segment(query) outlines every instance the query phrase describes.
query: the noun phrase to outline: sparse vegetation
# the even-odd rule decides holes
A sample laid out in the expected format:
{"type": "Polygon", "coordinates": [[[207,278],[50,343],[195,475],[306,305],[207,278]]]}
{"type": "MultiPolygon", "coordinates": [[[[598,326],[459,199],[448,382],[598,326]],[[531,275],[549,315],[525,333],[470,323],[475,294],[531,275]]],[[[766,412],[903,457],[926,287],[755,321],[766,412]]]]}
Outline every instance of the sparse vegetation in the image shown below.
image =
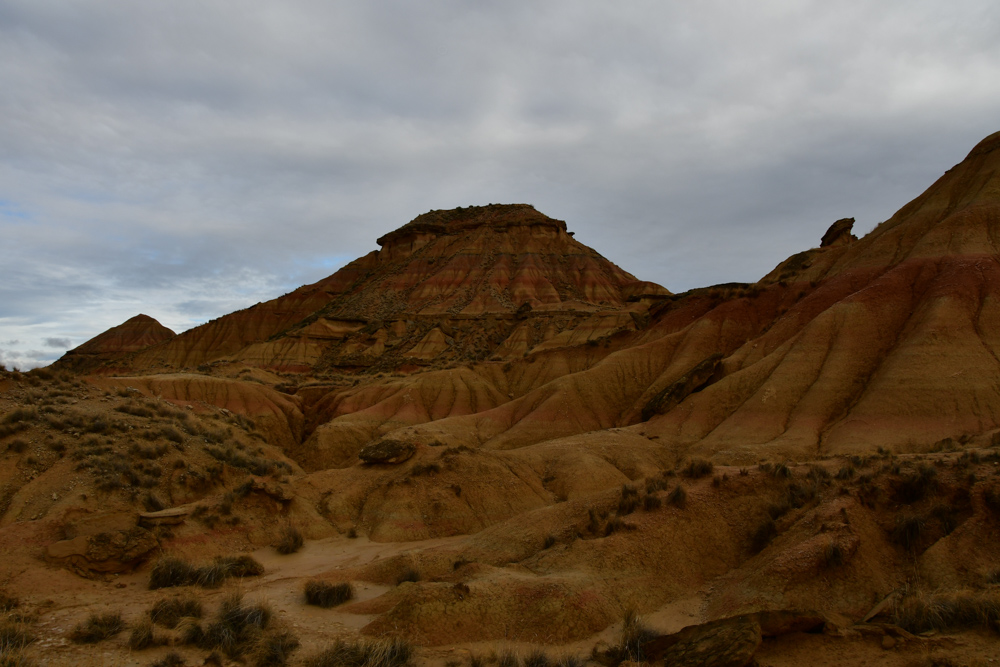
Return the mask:
{"type": "Polygon", "coordinates": [[[286,555],[294,553],[300,550],[304,543],[304,539],[300,530],[294,526],[288,525],[283,528],[277,542],[274,546],[279,553],[286,555]]]}
{"type": "Polygon", "coordinates": [[[216,617],[206,628],[199,644],[203,649],[219,649],[231,658],[238,658],[252,649],[264,630],[268,629],[273,613],[269,605],[264,602],[249,604],[245,603],[241,593],[235,592],[224,597],[216,617]]]}
{"type": "Polygon", "coordinates": [[[682,487],[679,483],[667,497],[667,502],[674,506],[682,509],[686,506],[687,498],[687,493],[683,486],[682,487]]]}
{"type": "Polygon", "coordinates": [[[918,633],[933,630],[941,631],[956,628],[983,628],[997,633],[1000,629],[1000,590],[988,589],[981,591],[962,590],[929,594],[925,593],[914,593],[907,596],[898,603],[895,614],[896,623],[901,627],[913,633],[918,633]]]}
{"type": "Polygon", "coordinates": [[[648,511],[652,511],[661,507],[663,503],[661,497],[654,495],[646,495],[643,499],[643,509],[648,512],[648,511]]]}
{"type": "Polygon", "coordinates": [[[623,485],[621,489],[621,493],[617,510],[618,516],[624,516],[633,512],[639,507],[640,503],[639,495],[637,490],[627,485],[623,485]]]}
{"type": "Polygon", "coordinates": [[[777,526],[774,520],[771,516],[767,516],[761,522],[754,531],[751,537],[751,541],[750,548],[752,553],[756,554],[763,550],[778,534],[777,526]]]}
{"type": "Polygon", "coordinates": [[[894,482],[894,495],[897,500],[905,504],[911,504],[922,500],[938,488],[938,484],[936,479],[937,471],[933,466],[924,463],[915,471],[906,474],[894,482]]]}
{"type": "Polygon", "coordinates": [[[700,458],[696,458],[690,460],[681,473],[686,478],[697,479],[711,475],[714,470],[713,464],[708,460],[700,458]]]}
{"type": "Polygon", "coordinates": [[[288,664],[291,655],[300,645],[298,638],[287,630],[272,629],[264,632],[256,641],[253,648],[250,652],[250,663],[256,667],[280,667],[288,664]]]}
{"type": "Polygon", "coordinates": [[[374,640],[349,640],[339,639],[319,653],[305,660],[305,667],[401,667],[410,663],[412,655],[412,647],[407,641],[397,638],[374,640]]]}
{"type": "MultiPolygon", "coordinates": [[[[150,667],[180,667],[185,664],[183,658],[176,652],[170,652],[150,665],[150,667]]],[[[206,664],[211,664],[206,661],[206,664]]]]}
{"type": "Polygon", "coordinates": [[[148,610],[148,616],[153,623],[169,629],[176,628],[181,619],[186,617],[201,618],[203,613],[202,605],[200,601],[193,597],[176,597],[174,598],[165,598],[158,601],[148,610]]]}
{"type": "Polygon", "coordinates": [[[925,522],[922,517],[914,515],[898,517],[891,534],[892,541],[901,546],[908,551],[913,552],[925,528],[925,522]]]}
{"type": "Polygon", "coordinates": [[[656,637],[656,633],[643,623],[635,611],[629,609],[624,616],[617,643],[606,651],[605,656],[612,664],[616,665],[625,661],[641,662],[646,658],[642,650],[642,646],[656,637]]]}
{"type": "Polygon", "coordinates": [[[153,567],[150,574],[149,589],[154,590],[162,588],[196,584],[205,587],[219,586],[226,578],[237,577],[258,576],[264,573],[264,567],[249,555],[242,555],[233,557],[217,557],[209,564],[199,567],[194,566],[186,561],[173,556],[163,556],[153,567]]]}
{"type": "Polygon", "coordinates": [[[141,619],[132,626],[127,645],[131,650],[144,650],[162,642],[155,636],[153,622],[148,618],[141,619]]]}
{"type": "Polygon", "coordinates": [[[96,643],[111,638],[124,630],[126,626],[119,612],[92,613],[86,621],[76,626],[71,632],[69,636],[71,640],[77,643],[96,643]]]}
{"type": "Polygon", "coordinates": [[[330,608],[344,603],[354,598],[354,589],[350,582],[334,583],[316,579],[310,579],[305,583],[304,591],[307,604],[318,606],[324,608],[330,608]]]}

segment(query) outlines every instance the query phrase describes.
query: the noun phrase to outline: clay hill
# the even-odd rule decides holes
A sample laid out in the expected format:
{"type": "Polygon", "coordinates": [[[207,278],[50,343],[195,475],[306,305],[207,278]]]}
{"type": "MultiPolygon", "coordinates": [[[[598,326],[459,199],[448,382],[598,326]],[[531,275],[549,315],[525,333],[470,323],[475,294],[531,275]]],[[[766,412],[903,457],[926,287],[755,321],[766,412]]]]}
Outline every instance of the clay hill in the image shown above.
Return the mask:
{"type": "Polygon", "coordinates": [[[379,248],[320,282],[176,335],[141,315],[73,350],[51,368],[0,378],[0,544],[7,633],[21,639],[16,655],[67,664],[127,650],[157,664],[474,665],[620,664],[626,661],[674,665],[986,664],[1000,633],[1000,331],[1000,132],[987,138],[920,196],[860,239],[849,217],[817,231],[818,247],[793,255],[756,283],[716,285],[679,294],[637,279],[575,240],[565,224],[524,205],[495,205],[429,212],[378,239],[379,248]],[[162,623],[157,609],[182,609],[162,623]],[[121,613],[119,626],[99,615],[121,613]]]}

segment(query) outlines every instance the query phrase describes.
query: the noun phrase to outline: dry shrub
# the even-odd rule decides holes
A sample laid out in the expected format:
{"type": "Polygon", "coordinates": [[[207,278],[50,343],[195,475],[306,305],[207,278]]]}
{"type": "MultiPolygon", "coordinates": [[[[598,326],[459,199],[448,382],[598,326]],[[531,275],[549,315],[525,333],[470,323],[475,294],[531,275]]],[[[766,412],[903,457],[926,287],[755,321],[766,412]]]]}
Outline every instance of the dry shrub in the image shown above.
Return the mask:
{"type": "Polygon", "coordinates": [[[291,526],[285,526],[282,531],[277,542],[274,546],[279,553],[285,555],[294,553],[300,550],[305,542],[302,533],[298,528],[291,526]]]}
{"type": "Polygon", "coordinates": [[[232,658],[238,658],[255,646],[263,631],[267,629],[273,615],[270,607],[265,601],[247,605],[243,600],[242,593],[234,592],[225,597],[215,619],[206,628],[199,644],[204,649],[219,649],[232,658]]]}
{"type": "Polygon", "coordinates": [[[184,659],[177,652],[170,652],[155,662],[151,663],[150,667],[182,667],[185,663],[184,659]]]}
{"type": "Polygon", "coordinates": [[[182,598],[167,598],[159,600],[148,610],[148,616],[153,623],[169,629],[176,628],[180,620],[185,617],[202,618],[203,611],[201,602],[191,596],[182,598]]]}
{"type": "Polygon", "coordinates": [[[662,501],[660,497],[655,495],[646,495],[643,499],[643,507],[645,511],[652,511],[661,507],[662,505],[662,501]]]}
{"type": "Polygon", "coordinates": [[[916,516],[899,516],[897,519],[891,534],[892,541],[901,546],[907,550],[912,552],[915,548],[925,528],[925,523],[922,517],[916,516]]]}
{"type": "Polygon", "coordinates": [[[151,590],[168,587],[197,584],[203,587],[218,587],[228,578],[235,577],[259,576],[265,572],[263,566],[249,555],[217,557],[207,565],[196,567],[181,559],[171,556],[166,556],[157,561],[151,572],[149,586],[151,590]]]}
{"type": "Polygon", "coordinates": [[[905,474],[893,483],[894,498],[905,504],[911,504],[922,500],[930,494],[937,490],[936,469],[927,463],[920,465],[917,471],[905,474]]]}
{"type": "Polygon", "coordinates": [[[523,662],[524,667],[550,667],[551,662],[547,654],[541,648],[535,648],[526,656],[523,662]]]}
{"type": "Polygon", "coordinates": [[[617,644],[607,649],[605,656],[612,664],[616,665],[625,661],[642,662],[645,656],[642,650],[642,646],[656,637],[656,633],[643,623],[635,611],[630,610],[625,613],[617,644]]]}
{"type": "Polygon", "coordinates": [[[304,591],[307,604],[328,608],[342,604],[354,598],[354,588],[349,582],[335,583],[314,579],[305,582],[304,591]]]}
{"type": "Polygon", "coordinates": [[[953,628],[981,628],[998,632],[1000,620],[1000,591],[993,588],[981,591],[961,590],[929,594],[923,593],[913,593],[902,599],[897,606],[895,615],[897,625],[911,632],[918,633],[933,630],[945,630],[953,628]]]}
{"type": "Polygon", "coordinates": [[[148,586],[150,590],[186,585],[193,582],[197,569],[186,561],[174,556],[162,556],[154,565],[150,574],[150,580],[148,586]]]}
{"type": "Polygon", "coordinates": [[[617,510],[618,516],[625,516],[635,511],[639,507],[640,503],[639,495],[637,490],[627,485],[623,485],[621,489],[621,494],[617,510]]]}
{"type": "Polygon", "coordinates": [[[674,506],[682,509],[686,506],[687,498],[687,493],[683,486],[679,485],[667,496],[667,502],[674,506]]]}
{"type": "Polygon", "coordinates": [[[837,542],[832,540],[825,545],[823,554],[824,562],[827,567],[838,567],[844,564],[844,554],[843,550],[837,542]]]}
{"type": "Polygon", "coordinates": [[[256,667],[279,667],[287,665],[292,653],[299,648],[300,643],[297,637],[289,631],[272,629],[265,632],[257,639],[253,648],[250,652],[250,663],[256,667]]]}
{"type": "Polygon", "coordinates": [[[162,639],[155,635],[154,628],[152,621],[146,617],[137,622],[132,627],[127,644],[128,647],[133,650],[141,650],[149,648],[158,644],[163,643],[162,639]]]}
{"type": "Polygon", "coordinates": [[[751,545],[750,543],[751,552],[755,554],[763,550],[778,534],[776,523],[770,516],[766,516],[761,522],[755,530],[751,537],[751,545]]]}
{"type": "Polygon", "coordinates": [[[96,643],[111,638],[126,628],[120,612],[108,612],[104,613],[92,613],[85,622],[78,625],[72,630],[69,636],[71,640],[77,643],[96,643]]]}
{"type": "Polygon", "coordinates": [[[15,596],[9,595],[6,591],[0,590],[0,612],[7,612],[17,608],[20,604],[19,599],[15,596]]]}
{"type": "Polygon", "coordinates": [[[412,656],[412,646],[406,641],[399,638],[367,640],[360,639],[354,640],[339,639],[319,653],[305,660],[305,667],[401,667],[410,663],[412,656]]]}
{"type": "Polygon", "coordinates": [[[705,477],[713,473],[714,467],[710,461],[700,458],[696,458],[689,461],[686,467],[682,470],[681,474],[685,477],[695,479],[705,477]]]}

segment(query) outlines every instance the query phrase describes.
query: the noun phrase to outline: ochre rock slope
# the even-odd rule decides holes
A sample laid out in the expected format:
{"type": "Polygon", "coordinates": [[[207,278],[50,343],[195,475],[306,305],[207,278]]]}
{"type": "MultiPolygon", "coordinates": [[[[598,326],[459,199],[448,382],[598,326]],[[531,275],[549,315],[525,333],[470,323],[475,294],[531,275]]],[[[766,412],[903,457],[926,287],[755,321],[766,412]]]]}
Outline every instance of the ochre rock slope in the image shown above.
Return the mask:
{"type": "Polygon", "coordinates": [[[153,318],[140,313],[121,324],[102,333],[68,352],[55,365],[79,373],[88,373],[105,364],[112,364],[126,355],[173,339],[176,334],[153,318]]]}
{"type": "Polygon", "coordinates": [[[520,356],[528,349],[571,329],[578,333],[555,345],[576,343],[635,326],[627,311],[644,309],[643,302],[670,294],[657,284],[639,281],[571,237],[564,222],[547,217],[528,205],[493,205],[427,213],[377,240],[382,249],[351,263],[327,279],[188,331],[170,342],[134,355],[133,370],[154,371],[187,368],[230,357],[244,364],[295,372],[341,368],[376,367],[391,369],[405,362],[426,365],[436,360],[455,363],[484,358],[492,354],[520,356]]]}

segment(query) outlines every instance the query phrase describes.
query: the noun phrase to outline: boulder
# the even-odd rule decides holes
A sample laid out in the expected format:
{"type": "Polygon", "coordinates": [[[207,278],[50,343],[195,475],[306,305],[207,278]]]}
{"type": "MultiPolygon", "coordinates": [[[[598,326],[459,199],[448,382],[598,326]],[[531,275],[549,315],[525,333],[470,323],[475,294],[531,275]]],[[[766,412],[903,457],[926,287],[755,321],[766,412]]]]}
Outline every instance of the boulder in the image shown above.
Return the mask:
{"type": "Polygon", "coordinates": [[[56,542],[48,546],[46,555],[48,559],[82,576],[90,578],[104,574],[129,572],[153,553],[159,546],[158,541],[152,533],[140,527],[133,527],[128,529],[78,536],[72,539],[56,542]]]}
{"type": "Polygon", "coordinates": [[[389,439],[384,439],[365,446],[359,453],[359,458],[364,462],[370,464],[380,463],[391,464],[397,464],[406,461],[414,455],[416,448],[415,444],[389,439]]]}
{"type": "Polygon", "coordinates": [[[674,634],[661,636],[646,643],[642,647],[646,662],[662,662],[673,667],[743,667],[751,663],[762,639],[760,626],[753,615],[725,619],[688,627],[674,634]]]}

